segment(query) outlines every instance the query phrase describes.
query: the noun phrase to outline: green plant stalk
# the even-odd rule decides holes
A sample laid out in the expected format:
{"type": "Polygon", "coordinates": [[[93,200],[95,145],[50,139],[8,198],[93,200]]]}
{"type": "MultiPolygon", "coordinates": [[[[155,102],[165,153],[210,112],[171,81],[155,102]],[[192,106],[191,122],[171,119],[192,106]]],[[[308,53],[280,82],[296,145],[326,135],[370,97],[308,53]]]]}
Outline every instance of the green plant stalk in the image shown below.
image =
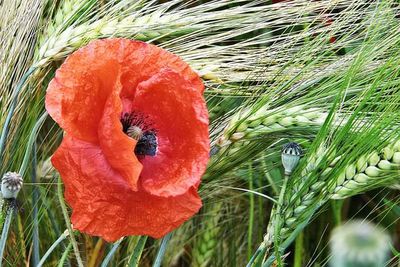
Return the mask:
{"type": "Polygon", "coordinates": [[[135,247],[133,252],[129,260],[128,267],[138,267],[139,265],[140,259],[147,240],[147,236],[140,236],[135,247]]]}
{"type": "MultiPolygon", "coordinates": [[[[254,215],[254,194],[250,193],[249,195],[249,199],[250,207],[249,206],[250,211],[249,218],[248,231],[247,238],[248,236],[247,243],[247,254],[248,260],[250,260],[252,255],[252,237],[253,233],[254,215]]],[[[253,174],[252,165],[250,162],[249,167],[249,190],[253,192],[254,187],[253,186],[253,174]]]]}
{"type": "Polygon", "coordinates": [[[4,123],[1,134],[0,139],[0,162],[4,161],[3,160],[3,155],[6,141],[8,134],[10,123],[15,111],[16,106],[18,101],[18,98],[19,94],[28,78],[36,69],[37,68],[31,67],[22,77],[21,79],[15,88],[11,97],[11,104],[4,123]]]}
{"type": "Polygon", "coordinates": [[[40,258],[40,254],[39,247],[40,249],[39,238],[39,226],[38,209],[39,191],[36,184],[37,182],[36,172],[37,160],[36,152],[37,152],[36,146],[36,142],[34,142],[32,151],[33,153],[32,167],[32,171],[31,178],[33,186],[32,194],[33,216],[33,241],[32,258],[32,262],[33,266],[37,266],[39,262],[40,258]]]}
{"type": "Polygon", "coordinates": [[[64,267],[64,265],[68,256],[69,253],[72,247],[72,243],[69,243],[67,247],[65,249],[62,255],[62,256],[59,261],[58,266],[59,267],[64,267]]]}
{"type": "MultiPolygon", "coordinates": [[[[280,248],[280,241],[281,239],[280,230],[282,223],[280,220],[274,222],[275,225],[274,230],[274,235],[275,235],[274,239],[276,243],[274,247],[275,249],[275,253],[277,260],[278,267],[282,265],[279,248],[280,248]]],[[[284,197],[290,176],[285,174],[282,187],[280,191],[278,202],[276,210],[276,213],[279,214],[281,213],[282,207],[284,204],[284,197]]]]}
{"type": "Polygon", "coordinates": [[[4,223],[0,241],[0,267],[2,266],[2,262],[4,258],[4,252],[7,240],[9,230],[12,219],[13,214],[14,212],[14,208],[12,207],[11,206],[7,212],[7,215],[4,223]]]}
{"type": "Polygon", "coordinates": [[[70,241],[72,244],[76,259],[77,262],[79,267],[83,267],[84,266],[80,255],[79,250],[77,243],[75,239],[73,230],[71,226],[70,220],[68,214],[67,208],[64,201],[63,195],[62,182],[60,177],[58,177],[58,179],[57,192],[61,208],[64,218],[69,234],[70,238],[70,241]]]}
{"type": "Polygon", "coordinates": [[[123,240],[123,238],[120,239],[112,245],[112,247],[101,264],[101,267],[107,267],[115,253],[123,240]]]}
{"type": "Polygon", "coordinates": [[[163,257],[164,257],[167,246],[168,243],[172,236],[172,232],[170,232],[164,237],[163,238],[159,249],[157,254],[156,259],[153,265],[153,267],[160,267],[162,262],[163,257]]]}
{"type": "Polygon", "coordinates": [[[46,261],[49,256],[60,243],[66,239],[69,233],[66,229],[60,236],[50,247],[43,256],[40,260],[37,266],[38,267],[44,266],[43,265],[45,261],[46,261]]]}
{"type": "Polygon", "coordinates": [[[304,244],[304,233],[303,231],[296,237],[295,244],[295,248],[294,263],[294,267],[302,267],[303,258],[304,244]]]}
{"type": "Polygon", "coordinates": [[[334,216],[335,221],[335,225],[340,225],[342,222],[342,209],[344,201],[342,200],[336,200],[331,202],[332,211],[334,216]]]}
{"type": "Polygon", "coordinates": [[[44,112],[35,124],[29,137],[22,164],[21,165],[19,172],[22,177],[24,177],[24,175],[28,167],[31,153],[33,147],[38,133],[44,122],[47,117],[48,113],[44,112]]]}

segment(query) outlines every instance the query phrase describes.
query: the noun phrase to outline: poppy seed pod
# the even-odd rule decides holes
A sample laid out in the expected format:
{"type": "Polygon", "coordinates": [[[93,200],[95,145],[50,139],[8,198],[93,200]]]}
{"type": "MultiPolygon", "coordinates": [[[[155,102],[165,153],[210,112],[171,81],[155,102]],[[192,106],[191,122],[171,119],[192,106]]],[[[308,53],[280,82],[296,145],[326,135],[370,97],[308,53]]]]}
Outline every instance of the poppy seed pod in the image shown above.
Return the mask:
{"type": "Polygon", "coordinates": [[[20,174],[15,172],[8,172],[6,173],[5,173],[2,179],[1,186],[1,190],[3,198],[8,199],[14,199],[16,198],[18,193],[22,187],[23,181],[23,180],[20,174]]]}
{"type": "Polygon", "coordinates": [[[354,221],[345,224],[334,229],[331,238],[331,255],[330,266],[335,267],[346,267],[350,266],[357,267],[372,267],[385,266],[388,259],[391,241],[390,238],[385,231],[369,222],[363,221],[354,221]]]}
{"type": "Polygon", "coordinates": [[[302,150],[298,143],[291,142],[283,146],[282,151],[281,157],[283,166],[284,167],[285,175],[290,175],[293,171],[297,165],[299,161],[302,154],[302,150]]]}

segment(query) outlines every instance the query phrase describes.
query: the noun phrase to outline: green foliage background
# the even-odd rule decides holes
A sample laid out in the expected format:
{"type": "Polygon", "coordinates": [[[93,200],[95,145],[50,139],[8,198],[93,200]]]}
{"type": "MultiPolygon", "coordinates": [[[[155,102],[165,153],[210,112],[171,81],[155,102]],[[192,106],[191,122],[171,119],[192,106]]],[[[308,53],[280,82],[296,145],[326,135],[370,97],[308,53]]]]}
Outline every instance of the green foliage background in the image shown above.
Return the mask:
{"type": "MultiPolygon", "coordinates": [[[[397,1],[365,1],[359,0],[305,1],[227,0],[209,1],[59,0],[2,0],[0,4],[0,109],[2,113],[0,123],[4,145],[0,150],[2,172],[19,170],[24,178],[24,186],[18,198],[21,208],[13,219],[6,243],[3,264],[7,266],[37,266],[42,259],[45,266],[78,266],[81,260],[85,266],[160,266],[218,266],[265,266],[271,265],[304,266],[326,266],[329,258],[329,235],[333,227],[353,218],[370,220],[386,228],[393,240],[392,256],[386,266],[399,266],[400,199],[399,195],[400,139],[399,131],[400,115],[400,37],[399,6],[397,1]],[[204,205],[200,213],[162,241],[143,237],[127,237],[114,244],[77,232],[68,236],[65,230],[71,226],[63,199],[61,181],[48,160],[62,139],[62,132],[44,112],[44,96],[47,85],[57,68],[70,53],[96,38],[125,37],[153,43],[179,55],[201,75],[206,86],[206,97],[211,119],[210,130],[213,153],[200,189],[204,205]],[[290,141],[299,142],[305,151],[299,165],[283,187],[285,179],[280,158],[282,145],[290,141]],[[17,84],[29,70],[33,71],[16,95],[17,84]],[[57,239],[61,241],[48,256],[44,256],[57,239]]],[[[3,205],[2,223],[5,219],[7,207],[3,205]]]]}

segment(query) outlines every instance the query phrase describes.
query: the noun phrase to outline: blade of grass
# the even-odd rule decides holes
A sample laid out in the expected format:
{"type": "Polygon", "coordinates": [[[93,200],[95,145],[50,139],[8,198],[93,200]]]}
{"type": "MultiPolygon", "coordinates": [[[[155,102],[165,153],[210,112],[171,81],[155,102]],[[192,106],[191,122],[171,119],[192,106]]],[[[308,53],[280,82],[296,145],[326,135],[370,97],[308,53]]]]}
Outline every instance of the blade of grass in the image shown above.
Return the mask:
{"type": "Polygon", "coordinates": [[[109,263],[114,255],[119,246],[123,240],[123,238],[120,239],[112,245],[112,247],[106,256],[101,265],[101,267],[107,267],[109,263]]]}
{"type": "Polygon", "coordinates": [[[44,263],[48,257],[61,242],[64,241],[69,234],[68,230],[65,230],[60,236],[50,247],[43,256],[36,267],[40,267],[43,266],[44,263]]]}
{"type": "Polygon", "coordinates": [[[12,101],[5,121],[3,127],[0,138],[0,161],[2,161],[5,144],[7,137],[9,129],[9,126],[13,115],[17,104],[19,94],[25,83],[29,77],[36,69],[37,68],[30,68],[23,76],[15,88],[12,96],[11,97],[12,101]]]}
{"type": "Polygon", "coordinates": [[[2,260],[3,262],[4,257],[3,257],[6,244],[9,230],[13,215],[14,211],[14,207],[10,207],[7,212],[7,215],[4,223],[0,241],[0,267],[2,266],[2,260]]]}
{"type": "Polygon", "coordinates": [[[139,265],[140,260],[145,244],[147,240],[147,236],[140,236],[135,247],[133,252],[131,255],[128,265],[128,267],[138,267],[139,265]]]}
{"type": "Polygon", "coordinates": [[[74,234],[70,221],[68,214],[67,208],[64,201],[62,186],[62,182],[60,177],[58,177],[57,192],[61,208],[68,231],[69,232],[70,240],[72,244],[76,259],[77,262],[79,267],[83,267],[84,266],[80,255],[78,246],[74,236],[74,234]]]}
{"type": "Polygon", "coordinates": [[[165,250],[166,252],[167,245],[172,236],[172,232],[170,232],[164,237],[163,238],[159,249],[157,254],[156,259],[153,265],[153,267],[160,267],[161,265],[162,260],[165,254],[165,250]]]}
{"type": "Polygon", "coordinates": [[[33,145],[33,150],[32,171],[31,178],[33,186],[32,194],[33,216],[33,241],[32,262],[33,266],[37,266],[39,262],[40,258],[39,243],[39,228],[38,209],[39,191],[36,185],[37,179],[36,175],[37,157],[36,152],[37,154],[37,149],[36,142],[34,142],[33,145]]]}
{"type": "MultiPolygon", "coordinates": [[[[252,237],[253,233],[254,215],[254,194],[250,193],[249,196],[250,208],[249,206],[250,211],[249,218],[247,242],[247,254],[248,260],[250,260],[252,255],[252,237]]],[[[249,189],[251,191],[253,191],[253,172],[252,165],[253,164],[249,163],[249,189]]]]}
{"type": "Polygon", "coordinates": [[[72,247],[72,243],[69,243],[67,247],[66,247],[58,264],[58,267],[63,267],[65,262],[72,247]]]}

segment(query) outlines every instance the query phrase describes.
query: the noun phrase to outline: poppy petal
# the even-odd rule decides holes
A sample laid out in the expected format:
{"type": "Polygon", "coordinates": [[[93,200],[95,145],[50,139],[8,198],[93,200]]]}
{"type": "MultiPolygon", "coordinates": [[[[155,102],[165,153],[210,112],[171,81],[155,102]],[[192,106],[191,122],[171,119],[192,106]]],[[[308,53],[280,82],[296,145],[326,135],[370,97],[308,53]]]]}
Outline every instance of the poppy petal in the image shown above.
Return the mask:
{"type": "Polygon", "coordinates": [[[199,183],[201,177],[205,170],[209,158],[208,117],[206,105],[203,97],[193,84],[171,69],[165,69],[138,85],[132,106],[135,111],[144,113],[157,131],[158,146],[156,156],[146,156],[140,160],[143,165],[143,169],[140,178],[141,183],[145,190],[155,195],[162,196],[176,196],[184,193],[191,187],[199,183]]]}
{"type": "Polygon", "coordinates": [[[54,120],[67,132],[73,136],[82,140],[95,143],[98,139],[97,134],[98,125],[103,113],[103,107],[109,95],[114,89],[115,83],[119,78],[118,74],[120,70],[118,63],[108,52],[107,47],[100,47],[91,45],[83,48],[72,54],[57,71],[55,77],[50,83],[47,90],[46,99],[46,109],[54,120]]]}
{"type": "Polygon", "coordinates": [[[204,86],[198,74],[191,69],[189,65],[178,56],[156,46],[138,41],[134,41],[125,39],[113,39],[117,42],[120,42],[120,46],[124,48],[124,56],[121,63],[122,71],[121,82],[123,86],[121,97],[133,99],[135,94],[135,90],[140,82],[147,80],[158,73],[164,68],[169,68],[180,74],[183,77],[189,82],[202,94],[204,90],[204,86]]]}
{"type": "MultiPolygon", "coordinates": [[[[98,128],[99,143],[102,150],[110,165],[121,174],[128,183],[133,191],[137,191],[137,183],[142,167],[141,163],[138,160],[134,153],[134,149],[137,141],[129,137],[123,132],[120,120],[122,109],[122,105],[120,97],[119,98],[120,89],[115,89],[110,95],[105,104],[103,115],[100,121],[98,128]]],[[[116,88],[121,88],[119,81],[118,80],[116,88]]]]}
{"type": "Polygon", "coordinates": [[[71,218],[74,228],[92,235],[99,236],[110,242],[115,241],[123,236],[132,235],[148,235],[157,239],[179,226],[197,212],[201,206],[201,201],[196,192],[195,188],[191,188],[180,196],[166,198],[152,195],[143,190],[136,192],[132,191],[124,179],[109,164],[100,147],[94,144],[76,139],[67,135],[52,158],[53,165],[58,169],[65,185],[65,196],[73,211],[71,218]]]}

